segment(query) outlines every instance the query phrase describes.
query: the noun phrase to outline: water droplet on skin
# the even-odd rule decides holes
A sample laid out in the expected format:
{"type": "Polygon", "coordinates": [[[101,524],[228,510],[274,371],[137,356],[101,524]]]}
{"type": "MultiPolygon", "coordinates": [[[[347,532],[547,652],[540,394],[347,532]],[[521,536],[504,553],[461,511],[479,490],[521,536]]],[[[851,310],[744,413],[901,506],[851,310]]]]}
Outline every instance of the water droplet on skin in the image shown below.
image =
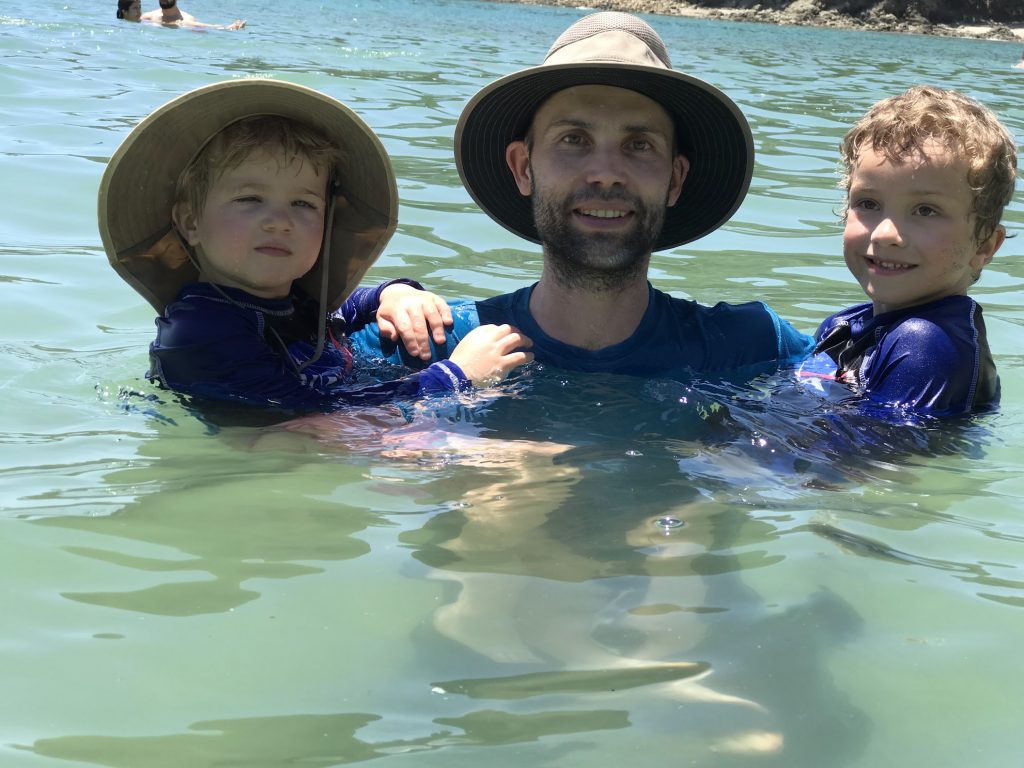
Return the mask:
{"type": "Polygon", "coordinates": [[[669,516],[663,516],[655,520],[655,525],[663,529],[673,529],[682,527],[686,524],[681,520],[677,518],[669,516]]]}

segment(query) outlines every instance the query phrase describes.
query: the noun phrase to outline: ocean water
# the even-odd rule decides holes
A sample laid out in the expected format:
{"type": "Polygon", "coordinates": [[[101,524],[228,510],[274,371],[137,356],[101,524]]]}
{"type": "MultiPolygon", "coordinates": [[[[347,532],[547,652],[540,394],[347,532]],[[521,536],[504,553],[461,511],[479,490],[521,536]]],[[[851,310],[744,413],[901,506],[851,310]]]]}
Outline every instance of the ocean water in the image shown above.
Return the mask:
{"type": "MultiPolygon", "coordinates": [[[[96,188],[105,163],[132,125],[175,94],[222,79],[266,76],[319,88],[351,105],[378,132],[393,158],[401,196],[400,226],[370,277],[412,276],[447,297],[486,297],[529,283],[539,273],[540,253],[481,214],[461,187],[452,158],[453,126],[467,98],[493,78],[540,61],[550,42],[583,11],[456,0],[280,3],[194,0],[184,7],[205,22],[249,21],[242,32],[173,30],[115,21],[113,4],[6,1],[0,11],[0,150],[4,204],[0,209],[0,594],[0,767],[333,766],[373,760],[380,766],[783,766],[790,767],[1019,765],[1024,677],[1018,649],[1024,615],[1024,212],[1018,198],[1005,215],[1011,236],[972,292],[983,304],[1004,394],[998,413],[941,429],[869,428],[843,435],[783,380],[764,380],[742,388],[531,371],[496,390],[461,399],[340,414],[292,429],[268,425],[217,427],[144,379],[153,312],[108,266],[96,228],[96,188]]],[[[862,299],[841,258],[835,147],[848,124],[874,101],[920,81],[959,88],[981,99],[1024,137],[1024,72],[1014,70],[1019,44],[651,17],[680,68],[732,94],[752,122],[758,159],[750,194],[731,222],[699,243],[655,256],[650,277],[659,288],[707,303],[763,299],[807,333],[831,311],[862,299]]]]}

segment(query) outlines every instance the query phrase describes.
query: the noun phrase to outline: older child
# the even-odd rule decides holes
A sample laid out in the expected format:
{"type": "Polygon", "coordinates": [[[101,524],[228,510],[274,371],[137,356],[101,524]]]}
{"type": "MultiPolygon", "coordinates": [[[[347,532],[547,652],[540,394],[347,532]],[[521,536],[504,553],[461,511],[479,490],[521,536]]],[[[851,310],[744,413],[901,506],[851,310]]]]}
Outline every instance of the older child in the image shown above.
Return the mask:
{"type": "Polygon", "coordinates": [[[452,321],[443,300],[405,279],[351,292],[395,231],[398,198],[388,155],[368,126],[343,104],[304,87],[278,81],[237,80],[197,89],[167,103],[137,125],[111,159],[99,188],[99,222],[104,245],[114,269],[158,310],[157,336],[151,347],[150,377],[168,388],[197,397],[303,410],[322,409],[343,402],[373,402],[395,397],[456,390],[499,380],[532,356],[517,350],[530,342],[507,326],[484,326],[445,359],[406,379],[356,389],[351,382],[352,359],[344,334],[376,320],[402,338],[413,356],[428,350],[427,330],[444,339],[443,323],[452,321]]]}
{"type": "Polygon", "coordinates": [[[824,321],[816,333],[816,353],[802,366],[804,376],[841,381],[873,402],[932,416],[952,416],[997,404],[1000,384],[988,345],[981,307],[965,294],[1004,241],[1005,231],[999,220],[1014,191],[1017,161],[1015,140],[989,109],[961,93],[920,85],[874,105],[846,135],[841,145],[845,193],[844,261],[871,301],[839,312],[824,321]]]}

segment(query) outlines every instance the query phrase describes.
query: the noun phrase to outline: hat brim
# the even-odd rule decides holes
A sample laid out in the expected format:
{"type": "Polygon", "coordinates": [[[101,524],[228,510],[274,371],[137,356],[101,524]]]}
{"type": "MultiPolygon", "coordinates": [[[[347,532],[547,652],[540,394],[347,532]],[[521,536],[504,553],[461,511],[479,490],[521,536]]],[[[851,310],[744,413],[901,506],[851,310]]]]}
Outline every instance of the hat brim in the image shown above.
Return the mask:
{"type": "Polygon", "coordinates": [[[678,201],[666,211],[665,224],[653,250],[667,249],[699,239],[726,223],[742,202],[750,185],[754,162],[753,140],[747,120],[733,101],[708,83],[680,72],[618,63],[542,65],[506,76],[484,88],[465,106],[455,131],[456,167],[466,188],[478,205],[502,226],[532,242],[541,243],[534,221],[530,197],[520,194],[504,156],[509,142],[523,138],[539,105],[554,93],[578,85],[606,85],[639,92],[661,105],[673,118],[680,148],[691,164],[678,201]]]}
{"type": "MultiPolygon", "coordinates": [[[[102,177],[98,195],[98,222],[103,245],[113,268],[161,314],[183,286],[198,279],[198,273],[179,242],[171,218],[175,186],[180,173],[211,137],[227,126],[248,116],[271,115],[294,119],[320,131],[342,150],[345,158],[338,184],[331,238],[327,296],[329,311],[340,306],[377,258],[397,227],[398,193],[392,166],[383,145],[362,119],[342,103],[315,90],[287,82],[264,80],[231,80],[193,90],[166,103],[138,124],[113,154],[102,177]]],[[[309,295],[319,298],[321,266],[319,258],[313,269],[298,281],[309,295]]]]}

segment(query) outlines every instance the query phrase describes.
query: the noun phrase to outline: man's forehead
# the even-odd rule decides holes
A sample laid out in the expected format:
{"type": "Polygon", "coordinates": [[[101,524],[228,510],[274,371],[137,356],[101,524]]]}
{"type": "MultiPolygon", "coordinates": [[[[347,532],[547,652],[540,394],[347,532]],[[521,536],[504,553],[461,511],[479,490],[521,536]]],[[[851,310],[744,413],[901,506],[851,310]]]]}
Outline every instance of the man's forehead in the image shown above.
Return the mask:
{"type": "Polygon", "coordinates": [[[557,91],[542,102],[532,117],[532,127],[536,129],[564,120],[579,120],[582,114],[616,122],[624,126],[642,126],[649,130],[672,131],[673,121],[667,110],[653,99],[636,91],[608,85],[580,85],[557,91]]]}

